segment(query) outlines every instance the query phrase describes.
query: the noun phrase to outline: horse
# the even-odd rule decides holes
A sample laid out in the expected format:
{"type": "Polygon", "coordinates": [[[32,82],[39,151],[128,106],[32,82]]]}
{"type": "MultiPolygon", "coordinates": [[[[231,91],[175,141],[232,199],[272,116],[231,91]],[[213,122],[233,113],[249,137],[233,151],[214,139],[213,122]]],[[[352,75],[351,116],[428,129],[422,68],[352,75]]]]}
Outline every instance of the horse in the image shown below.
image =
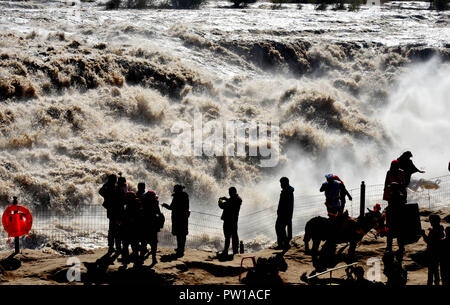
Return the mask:
{"type": "Polygon", "coordinates": [[[304,239],[305,245],[305,253],[311,253],[314,262],[317,257],[318,251],[321,241],[326,241],[334,244],[349,243],[348,257],[353,260],[357,244],[370,230],[374,228],[377,230],[377,234],[384,232],[384,226],[385,214],[381,213],[379,209],[371,210],[368,208],[368,212],[362,217],[354,219],[348,216],[348,211],[342,214],[338,215],[335,219],[331,219],[319,216],[313,218],[306,222],[304,239]],[[310,251],[309,244],[310,239],[313,241],[312,248],[310,251]]]}

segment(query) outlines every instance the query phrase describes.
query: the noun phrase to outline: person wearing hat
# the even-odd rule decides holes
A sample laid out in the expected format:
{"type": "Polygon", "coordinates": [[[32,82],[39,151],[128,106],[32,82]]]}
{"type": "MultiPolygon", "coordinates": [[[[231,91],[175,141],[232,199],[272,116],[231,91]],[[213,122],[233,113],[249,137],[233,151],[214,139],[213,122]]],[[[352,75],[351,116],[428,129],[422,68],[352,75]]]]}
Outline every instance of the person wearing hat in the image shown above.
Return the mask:
{"type": "Polygon", "coordinates": [[[183,191],[184,188],[185,187],[177,184],[174,188],[172,196],[173,198],[171,204],[163,203],[161,206],[172,211],[171,219],[172,221],[172,234],[176,236],[177,240],[177,249],[175,249],[177,257],[181,257],[184,256],[184,252],[186,240],[186,236],[188,235],[188,219],[190,215],[189,206],[189,197],[187,193],[183,191]]]}
{"type": "Polygon", "coordinates": [[[409,185],[411,178],[412,174],[417,173],[415,172],[424,173],[426,172],[420,170],[416,167],[411,159],[413,155],[410,151],[406,151],[399,157],[397,159],[399,163],[399,168],[403,170],[405,175],[405,179],[406,187],[409,185]]]}
{"type": "Polygon", "coordinates": [[[324,176],[328,180],[323,183],[320,189],[320,192],[325,192],[326,199],[325,204],[327,208],[328,215],[331,217],[336,216],[340,210],[341,206],[340,198],[341,186],[341,182],[335,180],[334,175],[330,173],[324,176]]]}
{"type": "Polygon", "coordinates": [[[138,185],[138,191],[136,195],[139,199],[140,203],[140,252],[141,259],[144,260],[147,253],[147,245],[150,243],[152,259],[152,265],[156,265],[157,261],[156,254],[157,252],[158,236],[157,236],[165,221],[164,215],[161,213],[157,194],[151,190],[146,191],[146,187],[144,182],[140,182],[138,185]]]}

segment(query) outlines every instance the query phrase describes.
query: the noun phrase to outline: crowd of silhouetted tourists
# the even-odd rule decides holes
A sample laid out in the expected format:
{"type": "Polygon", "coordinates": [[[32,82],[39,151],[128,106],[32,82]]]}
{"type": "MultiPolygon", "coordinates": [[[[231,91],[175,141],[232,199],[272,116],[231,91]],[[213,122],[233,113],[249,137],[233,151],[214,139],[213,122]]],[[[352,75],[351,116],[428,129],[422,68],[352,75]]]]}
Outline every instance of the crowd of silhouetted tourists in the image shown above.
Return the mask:
{"type": "MultiPolygon", "coordinates": [[[[136,193],[128,189],[126,178],[112,174],[108,178],[107,183],[103,185],[99,192],[104,199],[103,205],[107,211],[107,216],[109,220],[108,241],[109,254],[115,253],[121,255],[120,261],[125,265],[132,262],[138,266],[143,264],[147,256],[151,253],[152,257],[152,265],[156,264],[157,260],[156,256],[158,243],[157,234],[163,227],[165,218],[160,209],[158,196],[153,190],[146,190],[146,183],[140,182],[136,193]],[[130,245],[132,251],[131,256],[129,252],[130,245]],[[150,245],[151,252],[146,248],[150,245]]],[[[162,206],[172,211],[172,234],[176,236],[178,248],[176,250],[177,257],[182,257],[184,253],[186,238],[188,234],[189,200],[187,193],[183,191],[183,186],[179,185],[175,185],[173,191],[171,204],[162,204],[162,206]]]]}
{"type": "MultiPolygon", "coordinates": [[[[428,270],[428,285],[439,284],[449,285],[449,249],[450,227],[443,228],[439,215],[433,213],[429,217],[431,227],[428,233],[421,229],[418,234],[412,233],[417,228],[404,219],[418,219],[420,229],[418,208],[407,203],[407,188],[411,180],[411,175],[417,172],[424,173],[415,166],[411,159],[412,153],[408,151],[392,161],[385,180],[383,198],[388,203],[384,213],[381,213],[381,207],[378,203],[372,212],[378,214],[385,224],[382,229],[376,228],[379,235],[388,237],[385,252],[383,257],[384,273],[388,279],[388,285],[405,285],[407,280],[407,274],[402,265],[405,245],[416,242],[422,236],[427,245],[425,253],[428,270]],[[397,239],[398,252],[393,252],[393,238],[397,239]]],[[[151,253],[153,266],[157,261],[158,232],[164,227],[165,219],[160,209],[158,196],[155,191],[146,189],[145,183],[140,182],[136,193],[130,190],[124,177],[111,174],[99,192],[104,199],[103,205],[106,209],[109,222],[108,241],[109,253],[116,253],[124,266],[132,262],[136,266],[141,266],[151,253]]],[[[334,250],[337,243],[340,230],[349,229],[353,223],[362,219],[351,219],[345,209],[346,199],[353,200],[340,177],[332,173],[325,175],[326,181],[320,186],[320,192],[324,192],[328,218],[322,225],[324,230],[334,231],[329,236],[327,244],[334,243],[334,250]]],[[[242,251],[238,233],[238,221],[242,200],[234,186],[229,188],[229,197],[219,197],[218,207],[223,210],[221,217],[223,222],[224,248],[217,258],[228,257],[231,242],[232,256],[242,251]]],[[[171,205],[164,203],[161,206],[171,211],[172,234],[176,236],[177,246],[173,255],[177,258],[183,257],[188,233],[189,207],[189,196],[184,190],[184,186],[177,184],[173,188],[171,205]]],[[[281,188],[275,225],[275,231],[277,238],[277,245],[275,249],[285,252],[289,249],[292,236],[292,220],[294,208],[294,190],[286,176],[279,180],[281,188]]],[[[372,223],[366,231],[374,228],[372,223]]],[[[361,232],[360,239],[367,232],[361,232]]]]}
{"type": "MultiPolygon", "coordinates": [[[[392,252],[392,246],[393,238],[397,236],[398,251],[397,256],[397,260],[401,263],[404,251],[404,247],[407,242],[405,234],[400,233],[406,229],[403,219],[408,216],[406,207],[407,201],[407,188],[410,183],[412,174],[417,172],[424,173],[415,166],[411,159],[413,154],[408,150],[398,158],[392,161],[389,170],[386,175],[383,199],[387,201],[388,205],[386,213],[386,224],[389,229],[387,236],[387,243],[386,252],[392,252]]],[[[428,269],[427,285],[439,285],[441,276],[443,285],[449,286],[449,262],[450,256],[449,250],[450,226],[445,229],[441,224],[440,216],[432,213],[429,217],[429,221],[431,225],[428,234],[422,229],[420,233],[427,245],[425,253],[425,259],[428,269]]]]}

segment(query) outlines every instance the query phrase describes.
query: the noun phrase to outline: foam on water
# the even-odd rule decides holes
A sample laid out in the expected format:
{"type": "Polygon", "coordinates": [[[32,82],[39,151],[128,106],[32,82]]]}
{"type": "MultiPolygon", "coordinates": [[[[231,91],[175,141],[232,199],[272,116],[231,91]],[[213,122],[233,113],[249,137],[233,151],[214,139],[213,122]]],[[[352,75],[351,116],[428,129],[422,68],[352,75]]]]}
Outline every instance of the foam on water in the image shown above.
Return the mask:
{"type": "MultiPolygon", "coordinates": [[[[364,8],[359,12],[315,11],[311,5],[304,5],[301,11],[294,5],[284,5],[282,10],[272,10],[269,3],[257,3],[244,10],[220,9],[225,3],[210,3],[202,10],[129,10],[107,11],[97,5],[83,3],[77,12],[56,2],[1,2],[0,7],[1,22],[0,61],[0,176],[3,183],[0,192],[0,199],[5,205],[14,194],[29,206],[44,207],[69,215],[78,209],[102,203],[97,192],[107,174],[122,172],[134,188],[140,180],[159,193],[162,202],[168,202],[173,183],[183,183],[192,197],[192,209],[220,215],[216,198],[225,194],[230,185],[236,185],[244,202],[242,214],[247,214],[276,204],[279,194],[279,177],[288,175],[298,194],[316,195],[325,173],[335,172],[351,187],[357,187],[362,179],[368,184],[382,184],[390,161],[405,150],[412,150],[417,165],[427,171],[423,178],[438,176],[446,172],[449,152],[448,89],[450,84],[449,15],[427,10],[424,3],[408,3],[406,9],[397,9],[393,3],[379,8],[364,8]],[[225,121],[238,119],[244,121],[280,122],[280,161],[274,169],[258,167],[259,158],[231,157],[176,157],[171,152],[171,126],[181,118],[191,124],[197,112],[202,113],[205,121],[225,121]]],[[[91,244],[101,244],[100,237],[91,239],[91,244]]],[[[267,231],[274,231],[268,219],[267,231]]],[[[305,207],[305,215],[311,212],[305,207]]]]}

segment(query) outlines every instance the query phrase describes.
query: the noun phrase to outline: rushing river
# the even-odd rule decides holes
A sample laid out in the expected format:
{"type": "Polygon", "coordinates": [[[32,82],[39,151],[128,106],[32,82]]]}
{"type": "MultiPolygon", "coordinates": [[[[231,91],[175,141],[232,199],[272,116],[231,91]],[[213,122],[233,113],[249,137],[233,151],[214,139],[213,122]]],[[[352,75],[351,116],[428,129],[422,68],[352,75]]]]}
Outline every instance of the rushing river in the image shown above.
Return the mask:
{"type": "MultiPolygon", "coordinates": [[[[357,187],[363,179],[368,184],[382,184],[390,162],[406,150],[412,150],[416,165],[427,172],[421,178],[440,176],[446,173],[449,153],[450,114],[450,14],[427,10],[427,2],[389,3],[382,6],[362,7],[360,11],[315,11],[313,5],[282,4],[281,9],[273,9],[270,3],[257,2],[246,9],[229,9],[226,2],[211,2],[200,10],[125,10],[107,11],[97,3],[76,3],[72,6],[63,1],[0,1],[0,174],[1,180],[0,199],[4,205],[16,194],[27,206],[48,208],[68,215],[75,209],[102,203],[98,191],[107,174],[122,172],[133,188],[142,180],[159,194],[162,202],[169,202],[173,184],[183,183],[191,197],[191,209],[220,215],[216,199],[226,194],[228,187],[235,184],[243,200],[243,214],[277,204],[280,176],[288,176],[298,195],[316,195],[326,173],[337,173],[349,187],[357,187]],[[204,126],[209,122],[225,123],[232,121],[271,123],[279,135],[279,141],[273,144],[270,151],[276,158],[274,166],[262,167],[263,156],[195,155],[195,147],[184,156],[174,155],[171,144],[176,137],[172,127],[181,121],[193,125],[200,114],[204,126]]],[[[261,141],[244,144],[247,151],[261,146],[261,141]]],[[[260,224],[272,228],[274,223],[260,224]]]]}

